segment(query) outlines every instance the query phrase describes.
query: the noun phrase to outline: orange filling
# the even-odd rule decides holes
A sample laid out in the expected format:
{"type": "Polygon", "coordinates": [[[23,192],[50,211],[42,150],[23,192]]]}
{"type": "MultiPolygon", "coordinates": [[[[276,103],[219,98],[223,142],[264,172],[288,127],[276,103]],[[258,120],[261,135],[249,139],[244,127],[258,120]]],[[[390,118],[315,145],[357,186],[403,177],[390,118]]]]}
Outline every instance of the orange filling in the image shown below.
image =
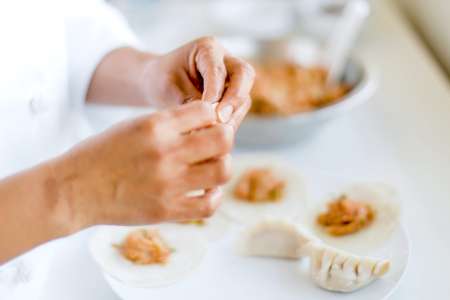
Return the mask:
{"type": "Polygon", "coordinates": [[[267,168],[248,169],[241,177],[235,187],[234,192],[235,197],[241,200],[254,203],[257,202],[275,202],[281,200],[284,192],[285,182],[276,176],[271,169],[267,168]]]}
{"type": "Polygon", "coordinates": [[[251,94],[252,100],[251,113],[259,115],[289,115],[301,112],[310,111],[323,107],[338,101],[342,97],[350,91],[351,87],[347,84],[340,84],[330,85],[326,84],[327,71],[323,68],[318,66],[305,68],[294,63],[286,62],[278,62],[280,63],[254,64],[256,72],[255,82],[251,94]]]}
{"type": "Polygon", "coordinates": [[[322,225],[329,234],[335,236],[341,236],[354,233],[366,227],[371,224],[375,216],[375,213],[371,207],[367,204],[351,200],[344,194],[334,201],[328,204],[328,210],[317,217],[318,224],[322,225]]]}
{"type": "Polygon", "coordinates": [[[163,264],[167,262],[172,251],[163,240],[157,230],[151,229],[139,229],[128,234],[123,243],[117,247],[123,256],[127,259],[136,264],[144,265],[153,264],[163,264]]]}

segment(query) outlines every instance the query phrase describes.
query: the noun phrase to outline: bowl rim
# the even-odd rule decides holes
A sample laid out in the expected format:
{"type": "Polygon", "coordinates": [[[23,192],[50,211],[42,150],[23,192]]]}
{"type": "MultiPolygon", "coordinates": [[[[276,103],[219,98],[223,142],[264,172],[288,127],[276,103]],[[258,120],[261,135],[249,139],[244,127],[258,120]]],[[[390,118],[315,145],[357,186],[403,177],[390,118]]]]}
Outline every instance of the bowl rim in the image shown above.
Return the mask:
{"type": "Polygon", "coordinates": [[[352,64],[358,67],[361,72],[361,78],[358,82],[341,100],[334,103],[311,111],[301,112],[286,116],[275,115],[271,116],[260,116],[249,113],[245,118],[245,122],[251,121],[262,122],[287,121],[302,120],[326,118],[339,112],[346,111],[370,99],[376,88],[376,82],[373,68],[359,59],[352,56],[347,63],[347,65],[352,64]]]}

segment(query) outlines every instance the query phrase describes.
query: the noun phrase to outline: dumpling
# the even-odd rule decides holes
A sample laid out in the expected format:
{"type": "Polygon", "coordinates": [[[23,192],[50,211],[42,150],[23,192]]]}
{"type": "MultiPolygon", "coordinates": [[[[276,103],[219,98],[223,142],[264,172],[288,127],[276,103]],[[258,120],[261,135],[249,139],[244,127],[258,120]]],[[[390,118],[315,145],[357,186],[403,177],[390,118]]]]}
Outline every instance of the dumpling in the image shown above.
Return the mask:
{"type": "Polygon", "coordinates": [[[224,195],[223,202],[218,211],[222,213],[232,220],[242,224],[252,224],[265,217],[292,219],[298,217],[306,212],[306,203],[307,199],[305,183],[303,178],[296,169],[292,167],[289,163],[276,156],[254,153],[234,157],[232,168],[232,177],[230,181],[224,188],[224,195]],[[275,201],[257,202],[242,201],[235,196],[235,189],[239,180],[245,172],[252,169],[259,169],[270,170],[274,177],[283,181],[283,190],[280,198],[275,201]]]}
{"type": "Polygon", "coordinates": [[[129,227],[119,226],[101,226],[92,236],[90,242],[90,251],[94,259],[105,273],[131,286],[140,287],[155,287],[171,284],[185,277],[201,264],[207,250],[207,245],[206,240],[199,235],[192,232],[187,232],[180,234],[178,229],[171,226],[163,225],[129,227]],[[154,229],[158,231],[160,235],[171,251],[170,256],[164,264],[154,264],[142,265],[136,264],[125,258],[116,246],[121,244],[130,232],[136,231],[136,229],[154,229]]]}
{"type": "Polygon", "coordinates": [[[345,188],[337,194],[322,200],[310,210],[308,221],[308,226],[314,234],[328,245],[354,253],[364,255],[381,246],[389,239],[394,231],[398,227],[400,216],[400,206],[395,189],[389,185],[377,183],[360,183],[345,188]],[[374,217],[370,224],[356,232],[347,235],[337,236],[333,236],[328,233],[323,226],[319,225],[317,221],[318,215],[325,211],[328,203],[342,195],[344,195],[350,199],[369,205],[374,210],[374,217]]]}
{"type": "Polygon", "coordinates": [[[310,274],[312,279],[316,285],[327,290],[342,292],[351,292],[361,288],[367,285],[386,274],[390,268],[390,262],[386,260],[367,257],[354,255],[344,251],[319,243],[314,242],[307,245],[303,250],[307,253],[311,260],[310,265],[310,274]]]}
{"type": "Polygon", "coordinates": [[[302,253],[302,247],[315,239],[307,232],[295,224],[286,220],[280,219],[265,219],[247,228],[241,236],[238,245],[238,252],[243,255],[254,256],[261,256],[291,259],[297,259],[301,257],[302,253]]]}
{"type": "Polygon", "coordinates": [[[389,271],[390,263],[388,260],[372,258],[365,256],[360,256],[328,246],[312,235],[299,225],[287,220],[279,219],[265,219],[247,228],[241,236],[238,242],[238,250],[240,254],[251,256],[257,256],[290,259],[310,258],[310,276],[315,284],[324,289],[332,291],[345,292],[350,292],[361,288],[369,284],[376,279],[381,277],[389,271]]]}

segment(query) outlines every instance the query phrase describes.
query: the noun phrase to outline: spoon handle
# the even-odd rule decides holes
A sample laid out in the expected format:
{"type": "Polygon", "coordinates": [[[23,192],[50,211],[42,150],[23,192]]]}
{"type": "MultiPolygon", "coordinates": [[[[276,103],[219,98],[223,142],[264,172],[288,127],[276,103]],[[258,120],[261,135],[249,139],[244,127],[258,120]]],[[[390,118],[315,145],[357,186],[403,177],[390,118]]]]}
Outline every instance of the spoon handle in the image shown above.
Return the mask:
{"type": "Polygon", "coordinates": [[[327,79],[327,84],[330,84],[338,82],[342,75],[351,50],[364,22],[368,16],[370,11],[369,4],[363,0],[353,0],[347,3],[341,16],[337,22],[335,29],[328,40],[325,49],[325,62],[329,71],[327,79]]]}

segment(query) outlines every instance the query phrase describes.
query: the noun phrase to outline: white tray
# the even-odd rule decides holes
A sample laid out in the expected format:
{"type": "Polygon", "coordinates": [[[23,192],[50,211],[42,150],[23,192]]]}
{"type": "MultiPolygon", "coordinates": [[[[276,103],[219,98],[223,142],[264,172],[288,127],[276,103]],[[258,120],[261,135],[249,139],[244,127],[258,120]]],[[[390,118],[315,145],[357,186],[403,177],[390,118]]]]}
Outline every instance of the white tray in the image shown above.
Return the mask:
{"type": "MultiPolygon", "coordinates": [[[[309,279],[309,260],[298,261],[248,257],[242,257],[235,253],[235,241],[242,227],[233,223],[229,230],[220,240],[210,243],[208,253],[201,266],[187,277],[172,285],[155,288],[139,288],[126,285],[105,273],[104,276],[115,292],[123,299],[128,300],[161,299],[194,299],[198,300],[207,299],[256,299],[260,300],[271,299],[334,299],[339,298],[376,300],[383,299],[390,295],[399,283],[406,268],[409,255],[409,243],[405,230],[400,226],[383,246],[369,254],[378,257],[389,258],[392,264],[391,269],[385,277],[358,291],[348,294],[333,293],[319,288],[309,279]]],[[[328,194],[354,182],[353,178],[345,178],[316,171],[305,171],[305,176],[308,181],[310,200],[321,199],[328,194]]]]}

